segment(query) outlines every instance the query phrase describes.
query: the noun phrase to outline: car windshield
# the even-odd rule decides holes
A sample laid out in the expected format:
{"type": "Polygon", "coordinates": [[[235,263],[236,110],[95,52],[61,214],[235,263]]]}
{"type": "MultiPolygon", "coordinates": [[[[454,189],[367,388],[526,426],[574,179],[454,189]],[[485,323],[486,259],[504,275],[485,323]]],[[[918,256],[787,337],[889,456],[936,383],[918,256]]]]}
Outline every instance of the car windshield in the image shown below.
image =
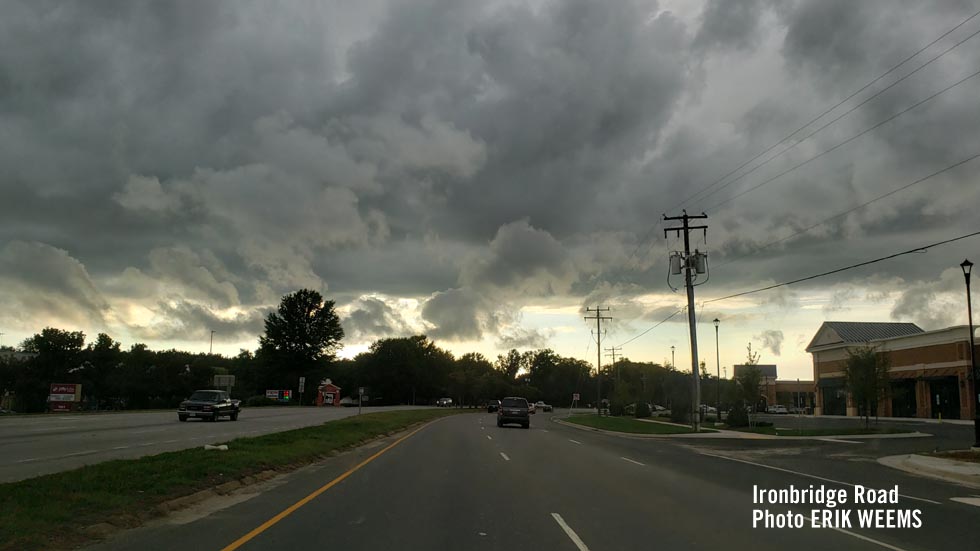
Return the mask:
{"type": "Polygon", "coordinates": [[[528,404],[525,399],[517,398],[505,398],[502,403],[502,407],[521,408],[527,408],[528,404]]]}
{"type": "Polygon", "coordinates": [[[220,393],[216,392],[202,391],[198,391],[191,394],[190,400],[201,401],[217,401],[220,397],[220,393]]]}

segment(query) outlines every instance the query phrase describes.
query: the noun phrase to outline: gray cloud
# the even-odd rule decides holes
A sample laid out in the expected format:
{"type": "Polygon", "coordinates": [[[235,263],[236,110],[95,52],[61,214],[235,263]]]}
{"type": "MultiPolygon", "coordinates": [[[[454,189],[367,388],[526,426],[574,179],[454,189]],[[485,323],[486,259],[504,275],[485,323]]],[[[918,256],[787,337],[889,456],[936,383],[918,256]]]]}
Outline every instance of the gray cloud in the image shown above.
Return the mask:
{"type": "Polygon", "coordinates": [[[765,330],[760,334],[753,336],[753,338],[762,340],[762,346],[763,350],[768,349],[776,356],[781,356],[781,348],[784,337],[783,331],[779,330],[765,330]]]}
{"type": "MultiPolygon", "coordinates": [[[[43,314],[78,324],[145,323],[108,307],[123,302],[150,309],[175,336],[214,322],[195,308],[257,310],[301,286],[347,300],[373,293],[424,300],[423,317],[445,338],[508,337],[515,311],[529,299],[612,304],[626,320],[661,318],[662,310],[637,304],[635,296],[664,290],[666,252],[673,247],[654,224],[659,215],[751,157],[973,12],[966,4],[876,1],[710,2],[673,14],[650,2],[561,1],[538,3],[431,0],[404,2],[377,1],[273,6],[257,2],[212,2],[205,5],[5,3],[0,10],[0,240],[4,303],[24,306],[0,315],[2,321],[34,326],[43,314]]],[[[713,206],[887,117],[975,69],[980,53],[970,41],[902,84],[738,182],[684,205],[692,212],[709,209],[707,246],[715,269],[701,293],[718,295],[779,282],[968,232],[980,196],[971,165],[916,186],[787,242],[759,251],[760,247],[980,150],[980,110],[973,109],[977,83],[967,84],[728,205],[713,206]]],[[[830,285],[867,284],[873,297],[900,297],[892,315],[944,324],[942,310],[929,306],[939,271],[969,256],[975,245],[964,241],[930,252],[929,263],[904,258],[753,298],[764,308],[796,309],[803,291],[830,285]]],[[[347,322],[362,332],[400,330],[392,314],[375,303],[362,303],[347,322]]],[[[916,61],[928,58],[976,28],[964,28],[916,61]]],[[[835,294],[828,309],[842,307],[853,297],[835,294]]]]}
{"type": "Polygon", "coordinates": [[[230,318],[220,317],[214,314],[208,307],[185,301],[170,303],[159,303],[154,311],[161,321],[145,325],[137,325],[132,328],[135,337],[142,339],[163,340],[203,341],[210,337],[210,331],[215,331],[215,340],[235,342],[244,339],[257,339],[264,332],[264,320],[270,309],[256,310],[238,314],[230,318]]]}
{"type": "Polygon", "coordinates": [[[553,336],[553,332],[543,331],[536,329],[516,328],[501,335],[496,342],[496,346],[500,349],[538,349],[546,347],[549,339],[553,336]]]}
{"type": "Polygon", "coordinates": [[[374,297],[364,297],[355,302],[349,315],[341,320],[347,337],[352,340],[363,339],[387,338],[408,335],[413,333],[412,327],[401,315],[397,310],[382,300],[374,297]]]}

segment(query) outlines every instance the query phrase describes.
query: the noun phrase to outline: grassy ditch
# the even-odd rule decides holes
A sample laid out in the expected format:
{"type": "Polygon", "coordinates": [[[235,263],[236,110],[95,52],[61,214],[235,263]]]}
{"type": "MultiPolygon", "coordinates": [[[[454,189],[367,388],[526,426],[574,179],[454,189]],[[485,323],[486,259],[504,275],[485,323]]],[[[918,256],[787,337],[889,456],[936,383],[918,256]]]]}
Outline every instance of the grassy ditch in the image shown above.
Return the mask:
{"type": "Polygon", "coordinates": [[[260,436],[231,440],[228,451],[206,451],[201,447],[129,460],[114,460],[67,471],[0,485],[0,551],[65,548],[83,543],[90,538],[84,528],[101,523],[124,527],[137,526],[150,517],[158,515],[158,506],[168,501],[269,470],[284,471],[314,462],[377,437],[401,430],[413,425],[468,410],[435,409],[371,413],[328,422],[320,425],[260,436]]]}
{"type": "MultiPolygon", "coordinates": [[[[563,420],[568,422],[597,429],[636,434],[685,434],[694,432],[691,428],[664,423],[640,421],[635,419],[623,417],[600,417],[596,415],[587,414],[585,415],[574,415],[563,420]]],[[[702,429],[702,432],[717,432],[709,429],[702,429]]]]}

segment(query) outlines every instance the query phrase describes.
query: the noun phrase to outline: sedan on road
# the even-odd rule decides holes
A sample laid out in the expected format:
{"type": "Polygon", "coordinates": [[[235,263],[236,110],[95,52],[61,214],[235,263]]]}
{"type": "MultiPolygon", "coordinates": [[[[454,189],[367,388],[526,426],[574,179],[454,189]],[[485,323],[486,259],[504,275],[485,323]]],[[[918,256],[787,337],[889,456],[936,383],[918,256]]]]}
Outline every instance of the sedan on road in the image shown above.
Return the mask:
{"type": "Polygon", "coordinates": [[[524,429],[528,429],[530,424],[530,405],[526,399],[521,397],[505,397],[501,402],[500,408],[497,413],[497,426],[502,427],[506,424],[520,424],[524,429]]]}
{"type": "Polygon", "coordinates": [[[539,401],[534,404],[534,410],[540,409],[545,412],[549,412],[553,411],[553,406],[547,404],[543,401],[539,401]]]}
{"type": "Polygon", "coordinates": [[[497,412],[500,407],[500,400],[489,400],[487,403],[487,412],[490,413],[497,412]]]}

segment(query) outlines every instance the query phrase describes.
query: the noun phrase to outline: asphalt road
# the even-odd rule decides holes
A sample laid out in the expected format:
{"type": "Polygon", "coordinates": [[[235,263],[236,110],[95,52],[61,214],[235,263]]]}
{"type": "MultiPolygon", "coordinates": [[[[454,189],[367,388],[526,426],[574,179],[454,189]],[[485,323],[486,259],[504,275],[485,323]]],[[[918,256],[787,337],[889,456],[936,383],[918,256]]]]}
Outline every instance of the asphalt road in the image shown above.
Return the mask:
{"type": "MultiPolygon", "coordinates": [[[[65,470],[113,459],[133,458],[225,441],[238,437],[265,434],[313,425],[356,414],[358,408],[264,407],[243,409],[238,421],[233,422],[225,418],[216,423],[198,421],[178,422],[176,412],[153,412],[24,416],[3,416],[0,420],[0,482],[9,482],[65,470]]],[[[365,408],[365,411],[410,409],[414,406],[365,408]]]]}
{"type": "MultiPolygon", "coordinates": [[[[144,551],[172,549],[252,550],[317,548],[426,550],[435,549],[481,549],[614,550],[631,549],[780,550],[915,550],[976,548],[975,528],[980,508],[950,499],[973,495],[977,491],[920,478],[867,461],[848,461],[834,456],[864,445],[838,442],[725,441],[622,438],[551,423],[549,413],[534,416],[531,430],[495,427],[493,415],[473,414],[437,420],[353,472],[348,470],[384,447],[385,441],[295,473],[261,492],[230,499],[223,508],[165,519],[153,525],[117,535],[93,549],[130,549],[144,551]],[[854,483],[887,489],[897,484],[903,497],[892,508],[921,510],[922,527],[917,529],[765,529],[752,527],[753,485],[776,489],[811,484],[849,490],[854,483]],[[332,485],[304,503],[300,501],[333,481],[332,485]]],[[[770,512],[809,512],[810,506],[770,505],[770,512]]]]}

